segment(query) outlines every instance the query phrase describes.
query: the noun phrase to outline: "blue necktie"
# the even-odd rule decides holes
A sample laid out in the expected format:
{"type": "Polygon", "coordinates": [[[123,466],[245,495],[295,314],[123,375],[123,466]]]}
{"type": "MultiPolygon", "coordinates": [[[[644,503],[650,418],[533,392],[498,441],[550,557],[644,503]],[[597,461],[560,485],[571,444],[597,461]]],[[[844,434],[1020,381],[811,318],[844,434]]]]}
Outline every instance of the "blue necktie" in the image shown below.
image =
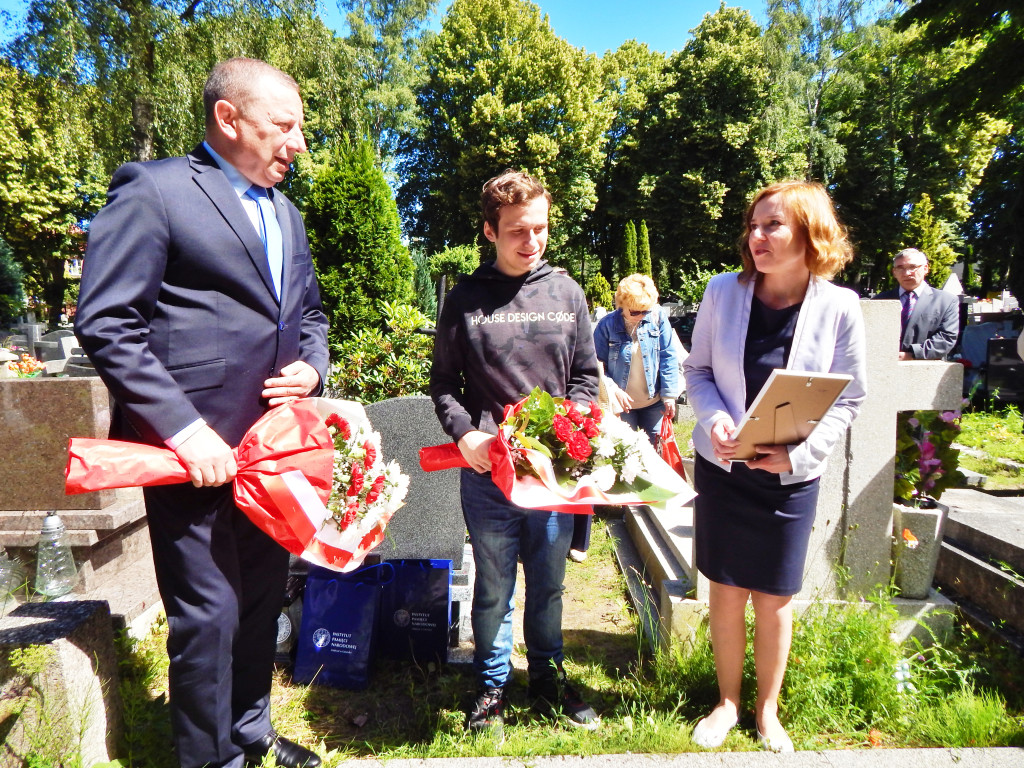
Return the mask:
{"type": "Polygon", "coordinates": [[[269,198],[267,189],[253,185],[246,191],[246,195],[257,203],[259,214],[259,223],[258,232],[266,253],[276,295],[280,300],[281,294],[281,276],[283,257],[283,246],[281,229],[276,214],[273,203],[269,198]]]}
{"type": "Polygon", "coordinates": [[[901,299],[902,303],[901,320],[901,335],[906,329],[910,317],[916,303],[916,293],[909,291],[904,293],[901,299]]]}

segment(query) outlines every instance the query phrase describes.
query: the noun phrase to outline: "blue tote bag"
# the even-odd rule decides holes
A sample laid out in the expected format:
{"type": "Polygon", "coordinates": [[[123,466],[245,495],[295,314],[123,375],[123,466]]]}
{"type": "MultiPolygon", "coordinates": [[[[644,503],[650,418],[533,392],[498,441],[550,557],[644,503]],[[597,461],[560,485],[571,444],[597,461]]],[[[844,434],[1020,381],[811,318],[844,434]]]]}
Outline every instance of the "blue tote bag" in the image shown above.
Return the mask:
{"type": "Polygon", "coordinates": [[[311,565],[307,580],[293,676],[296,683],[313,683],[334,687],[358,690],[368,688],[382,584],[391,567],[381,564],[364,567],[350,573],[341,573],[311,565]]]}
{"type": "Polygon", "coordinates": [[[393,575],[383,587],[379,625],[379,647],[383,657],[400,660],[411,659],[419,663],[446,663],[451,619],[451,583],[452,561],[435,559],[406,559],[385,561],[393,568],[393,575]]]}

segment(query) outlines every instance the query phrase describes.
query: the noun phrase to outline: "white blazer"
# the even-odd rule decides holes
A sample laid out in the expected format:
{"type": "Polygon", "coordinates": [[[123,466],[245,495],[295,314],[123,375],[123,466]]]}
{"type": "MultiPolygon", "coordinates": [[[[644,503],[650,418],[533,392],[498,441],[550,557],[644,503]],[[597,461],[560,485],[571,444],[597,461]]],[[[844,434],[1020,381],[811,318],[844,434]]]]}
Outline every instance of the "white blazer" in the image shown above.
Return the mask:
{"type": "MultiPolygon", "coordinates": [[[[796,324],[787,369],[851,374],[854,379],[806,441],[788,449],[793,471],[779,474],[782,485],[814,479],[824,472],[828,455],[856,415],[865,396],[866,361],[864,324],[857,294],[812,275],[796,324]]],[[[744,351],[755,281],[739,282],[740,273],[729,273],[712,277],[705,291],[693,330],[691,352],[683,366],[689,401],[699,422],[692,435],[695,448],[704,458],[717,464],[711,445],[710,432],[716,422],[727,415],[737,424],[745,411],[746,387],[744,372],[744,351]]]]}

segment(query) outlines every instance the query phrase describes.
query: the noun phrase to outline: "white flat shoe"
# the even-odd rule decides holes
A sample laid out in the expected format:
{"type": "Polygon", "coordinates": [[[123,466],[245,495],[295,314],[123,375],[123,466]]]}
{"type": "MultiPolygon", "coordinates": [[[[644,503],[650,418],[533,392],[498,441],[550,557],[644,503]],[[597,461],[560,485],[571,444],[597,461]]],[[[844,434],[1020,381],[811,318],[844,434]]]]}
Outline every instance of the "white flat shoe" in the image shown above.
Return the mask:
{"type": "Polygon", "coordinates": [[[692,732],[691,739],[696,745],[706,749],[713,749],[721,746],[730,732],[738,723],[738,719],[717,728],[710,727],[708,718],[703,718],[697,724],[692,732]]]}
{"type": "Polygon", "coordinates": [[[770,740],[757,729],[757,736],[759,744],[765,750],[775,753],[792,753],[795,751],[793,743],[789,735],[784,732],[781,738],[770,740]]]}

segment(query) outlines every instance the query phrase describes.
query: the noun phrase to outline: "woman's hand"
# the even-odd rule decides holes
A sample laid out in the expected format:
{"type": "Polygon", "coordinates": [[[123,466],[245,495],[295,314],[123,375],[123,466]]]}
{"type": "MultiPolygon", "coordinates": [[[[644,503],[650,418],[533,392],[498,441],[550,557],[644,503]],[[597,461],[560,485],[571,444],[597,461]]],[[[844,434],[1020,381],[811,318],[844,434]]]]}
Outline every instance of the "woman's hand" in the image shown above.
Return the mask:
{"type": "Polygon", "coordinates": [[[750,469],[759,469],[777,474],[784,472],[792,472],[792,465],[789,455],[787,446],[781,445],[756,445],[755,450],[759,457],[746,463],[750,469]]]}
{"type": "Polygon", "coordinates": [[[665,417],[670,421],[674,420],[676,411],[676,403],[675,399],[663,399],[663,406],[665,417]]]}
{"type": "Polygon", "coordinates": [[[624,390],[617,388],[610,393],[622,411],[626,412],[630,411],[633,400],[624,390]]]}
{"type": "Polygon", "coordinates": [[[739,442],[730,438],[735,429],[735,425],[731,417],[723,417],[714,424],[710,433],[712,447],[716,458],[725,464],[735,455],[739,442]]]}

